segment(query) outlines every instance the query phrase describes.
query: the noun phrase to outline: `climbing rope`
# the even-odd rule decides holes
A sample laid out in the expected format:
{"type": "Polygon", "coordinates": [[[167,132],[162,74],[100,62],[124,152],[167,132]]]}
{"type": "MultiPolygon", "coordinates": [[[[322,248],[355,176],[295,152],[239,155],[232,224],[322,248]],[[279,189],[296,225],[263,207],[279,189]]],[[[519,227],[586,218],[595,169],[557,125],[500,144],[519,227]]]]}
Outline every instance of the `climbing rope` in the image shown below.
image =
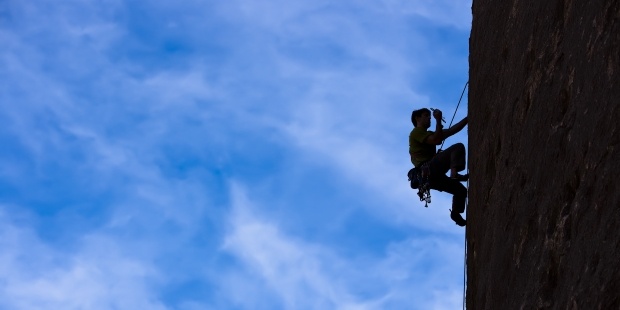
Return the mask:
{"type": "MultiPolygon", "coordinates": [[[[468,85],[468,80],[465,85],[461,95],[454,113],[448,128],[450,128],[452,125],[453,121],[455,117],[459,107],[465,91],[466,90],[468,85]]],[[[441,145],[439,149],[443,149],[443,145],[445,142],[445,140],[444,140],[441,145]]]]}
{"type": "MultiPolygon", "coordinates": [[[[467,266],[467,224],[465,228],[464,241],[464,261],[463,282],[463,310],[467,309],[466,308],[466,286],[467,266]]],[[[468,196],[466,199],[466,210],[468,210],[468,196]]],[[[467,191],[469,188],[469,178],[467,181],[467,191]]],[[[469,174],[469,170],[468,168],[468,172],[469,174]]]]}
{"type": "MultiPolygon", "coordinates": [[[[466,287],[467,265],[467,226],[465,227],[464,242],[464,260],[463,283],[463,298],[462,302],[463,310],[467,309],[466,308],[466,287]]],[[[456,108],[450,123],[449,128],[451,127],[463,97],[465,91],[468,85],[468,80],[464,87],[456,108]]],[[[466,210],[468,210],[468,198],[466,198],[466,210]]],[[[469,188],[469,180],[467,180],[467,192],[469,188]]],[[[442,149],[445,142],[445,139],[441,145],[440,149],[442,149]]],[[[469,168],[468,173],[469,175],[469,168]]]]}
{"type": "Polygon", "coordinates": [[[466,308],[466,269],[467,251],[467,244],[466,235],[465,237],[464,247],[465,249],[464,265],[463,282],[463,310],[467,309],[466,308]]]}

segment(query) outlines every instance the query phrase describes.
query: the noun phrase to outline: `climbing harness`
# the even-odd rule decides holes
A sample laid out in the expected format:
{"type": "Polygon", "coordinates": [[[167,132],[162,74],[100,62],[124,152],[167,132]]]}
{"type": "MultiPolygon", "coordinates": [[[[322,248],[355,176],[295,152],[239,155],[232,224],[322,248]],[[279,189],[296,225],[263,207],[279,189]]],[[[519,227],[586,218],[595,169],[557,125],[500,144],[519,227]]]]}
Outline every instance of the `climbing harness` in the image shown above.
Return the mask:
{"type": "Polygon", "coordinates": [[[418,195],[421,201],[425,201],[425,207],[428,207],[428,203],[432,202],[431,201],[430,187],[430,177],[431,173],[430,168],[430,161],[421,164],[418,168],[414,167],[408,173],[408,177],[412,189],[418,189],[418,195]]]}

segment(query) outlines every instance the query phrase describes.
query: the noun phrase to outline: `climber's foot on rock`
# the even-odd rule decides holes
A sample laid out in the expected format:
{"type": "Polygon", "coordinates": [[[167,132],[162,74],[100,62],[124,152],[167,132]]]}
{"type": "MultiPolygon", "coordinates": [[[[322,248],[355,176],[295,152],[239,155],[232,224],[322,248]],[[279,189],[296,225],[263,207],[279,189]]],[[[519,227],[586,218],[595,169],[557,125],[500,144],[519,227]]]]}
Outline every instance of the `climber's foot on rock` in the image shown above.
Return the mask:
{"type": "Polygon", "coordinates": [[[451,179],[458,180],[456,181],[464,182],[468,180],[469,178],[469,174],[461,175],[457,173],[458,174],[454,174],[456,175],[451,176],[451,179]]]}
{"type": "Polygon", "coordinates": [[[462,218],[461,214],[460,214],[456,212],[451,212],[451,218],[456,224],[457,225],[462,227],[466,225],[466,220],[462,218]]]}

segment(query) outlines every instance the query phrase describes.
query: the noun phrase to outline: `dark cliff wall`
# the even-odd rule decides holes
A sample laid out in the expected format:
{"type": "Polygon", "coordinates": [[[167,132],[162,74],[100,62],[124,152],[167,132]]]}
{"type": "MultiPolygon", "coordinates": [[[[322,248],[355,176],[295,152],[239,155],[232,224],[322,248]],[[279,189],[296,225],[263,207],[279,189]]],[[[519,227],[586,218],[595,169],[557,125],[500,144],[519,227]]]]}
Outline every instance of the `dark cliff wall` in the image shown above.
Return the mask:
{"type": "Polygon", "coordinates": [[[620,78],[620,0],[501,0],[473,0],[473,21],[470,42],[469,139],[470,194],[467,218],[468,255],[467,260],[467,309],[620,309],[620,181],[620,78]]]}

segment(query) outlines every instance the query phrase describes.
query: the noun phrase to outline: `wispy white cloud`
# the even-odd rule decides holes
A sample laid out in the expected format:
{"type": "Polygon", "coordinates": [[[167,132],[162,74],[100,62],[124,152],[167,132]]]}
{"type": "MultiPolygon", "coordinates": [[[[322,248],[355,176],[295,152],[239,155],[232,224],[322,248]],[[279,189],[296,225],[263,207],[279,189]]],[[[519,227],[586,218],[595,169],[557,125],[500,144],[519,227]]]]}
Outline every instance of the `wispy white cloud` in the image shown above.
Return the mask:
{"type": "MultiPolygon", "coordinates": [[[[119,248],[118,241],[95,236],[85,236],[75,252],[57,249],[46,244],[27,226],[23,228],[15,226],[12,218],[5,215],[6,208],[2,207],[0,215],[0,238],[3,250],[0,258],[2,267],[0,271],[3,282],[0,305],[6,309],[107,309],[116,308],[167,309],[153,294],[153,288],[161,277],[151,264],[131,258],[131,253],[124,253],[127,249],[119,248]]],[[[27,219],[21,219],[22,224],[28,224],[27,219]]]]}
{"type": "Polygon", "coordinates": [[[380,2],[389,10],[397,10],[402,13],[407,14],[411,14],[423,17],[428,21],[443,25],[450,26],[465,30],[470,28],[471,24],[471,2],[467,1],[449,0],[423,0],[414,2],[399,0],[384,0],[380,2]]]}
{"type": "Polygon", "coordinates": [[[274,291],[285,308],[309,308],[313,309],[326,308],[341,308],[350,303],[351,296],[336,283],[325,277],[324,273],[326,257],[319,257],[324,253],[319,246],[315,246],[300,244],[284,236],[275,225],[259,220],[250,210],[251,206],[246,199],[240,189],[234,189],[234,212],[231,224],[231,232],[225,241],[224,248],[238,255],[240,259],[249,264],[250,272],[256,272],[266,282],[268,289],[274,291]]]}
{"type": "Polygon", "coordinates": [[[281,230],[277,223],[263,219],[259,213],[260,207],[249,201],[243,189],[237,185],[233,187],[233,212],[230,218],[230,231],[225,240],[223,249],[232,253],[242,262],[246,269],[242,276],[245,282],[236,293],[253,300],[258,296],[275,298],[275,304],[287,309],[374,309],[397,308],[422,309],[450,309],[461,302],[457,281],[445,282],[445,277],[457,278],[462,273],[451,260],[458,259],[461,248],[456,242],[433,237],[421,236],[390,244],[379,257],[341,257],[335,249],[328,246],[310,243],[281,230]]]}

